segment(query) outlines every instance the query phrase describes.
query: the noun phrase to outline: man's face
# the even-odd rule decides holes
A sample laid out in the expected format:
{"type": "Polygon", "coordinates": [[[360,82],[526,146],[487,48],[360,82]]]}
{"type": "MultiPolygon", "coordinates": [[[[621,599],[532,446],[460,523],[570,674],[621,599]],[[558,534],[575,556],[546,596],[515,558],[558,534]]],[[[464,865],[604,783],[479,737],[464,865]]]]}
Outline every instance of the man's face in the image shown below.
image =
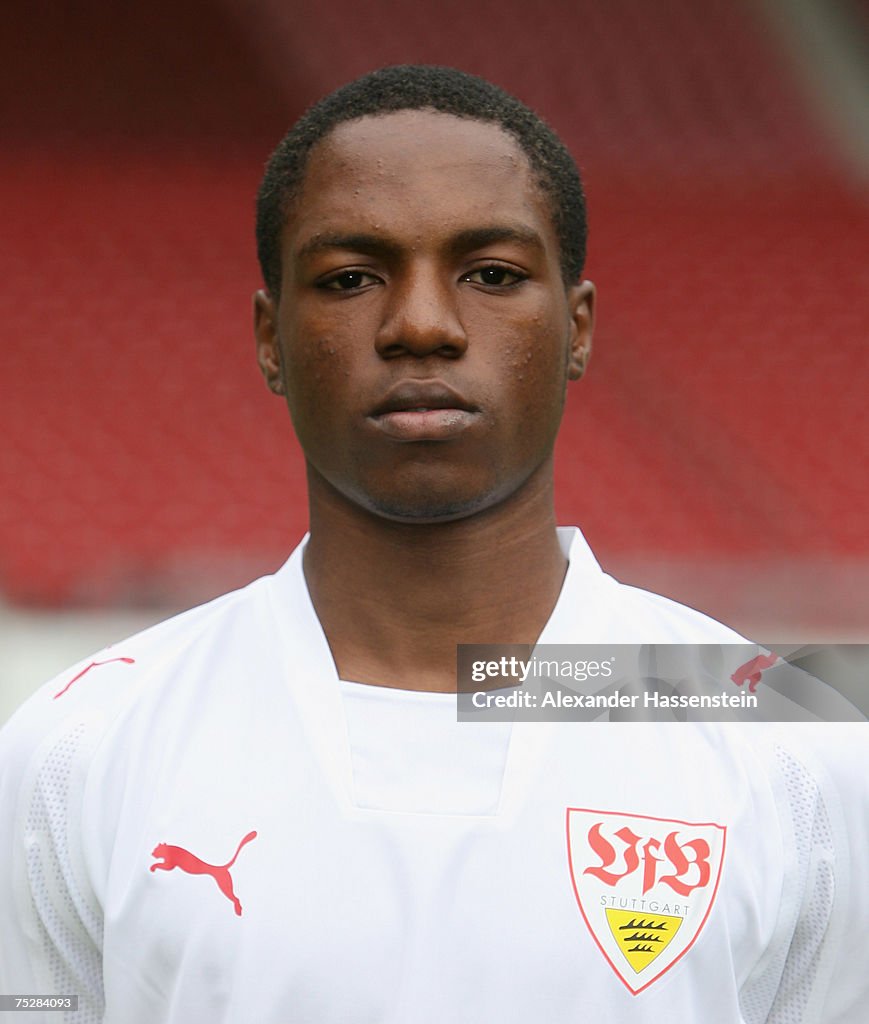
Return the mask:
{"type": "Polygon", "coordinates": [[[325,487],[377,515],[408,522],[446,521],[479,512],[522,492],[529,481],[551,472],[552,448],[561,417],[567,380],[581,375],[590,346],[593,290],[588,282],[565,290],[550,209],[518,144],[497,126],[434,112],[405,111],[343,123],[313,149],[302,188],[283,233],[281,294],[277,304],[263,291],[254,298],[259,363],[272,390],[285,395],[308,465],[311,491],[325,487]]]}

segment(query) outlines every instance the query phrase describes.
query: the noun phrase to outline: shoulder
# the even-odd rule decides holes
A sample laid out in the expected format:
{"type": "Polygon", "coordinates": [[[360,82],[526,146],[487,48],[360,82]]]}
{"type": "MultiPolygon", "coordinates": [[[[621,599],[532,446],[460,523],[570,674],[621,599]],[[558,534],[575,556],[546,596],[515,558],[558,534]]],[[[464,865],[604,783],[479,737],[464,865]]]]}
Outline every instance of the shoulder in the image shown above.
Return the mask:
{"type": "Polygon", "coordinates": [[[552,632],[564,637],[575,636],[587,637],[589,641],[632,644],[665,643],[747,643],[738,633],[702,612],[656,593],[623,583],[602,569],[581,532],[576,527],[561,527],[558,532],[561,548],[570,563],[556,617],[558,627],[552,632]]]}
{"type": "MultiPolygon", "coordinates": [[[[207,660],[205,652],[230,648],[235,638],[259,619],[258,609],[268,599],[267,576],[245,587],[173,617],[84,658],[45,683],[12,716],[0,732],[0,786],[9,785],[11,775],[23,777],[28,763],[41,760],[58,745],[95,746],[111,724],[178,678],[178,666],[190,667],[207,660]]],[[[185,670],[184,677],[192,686],[200,673],[185,670]]]]}
{"type": "Polygon", "coordinates": [[[803,785],[809,785],[823,804],[835,834],[857,837],[854,850],[869,850],[869,723],[863,722],[798,722],[778,725],[775,734],[777,750],[787,773],[800,779],[803,785]]]}
{"type": "Polygon", "coordinates": [[[612,587],[617,589],[619,605],[626,615],[649,631],[656,643],[747,643],[745,639],[733,629],[696,609],[659,594],[619,582],[611,577],[607,577],[612,587]]]}
{"type": "Polygon", "coordinates": [[[102,933],[100,881],[106,872],[93,871],[112,839],[101,823],[128,807],[128,782],[133,775],[149,775],[167,750],[184,751],[186,739],[203,707],[209,707],[210,687],[222,664],[244,657],[244,648],[261,649],[271,627],[269,577],[174,617],[78,662],[37,690],[0,730],[0,904],[11,909],[0,930],[0,986],[29,983],[34,991],[48,991],[60,976],[82,993],[83,1005],[97,1011],[101,1004],[99,966],[91,937],[102,933]],[[58,964],[59,975],[40,977],[48,963],[58,964]],[[77,984],[83,971],[89,982],[82,988],[77,984]],[[54,924],[61,918],[66,923],[59,932],[54,924]]]}

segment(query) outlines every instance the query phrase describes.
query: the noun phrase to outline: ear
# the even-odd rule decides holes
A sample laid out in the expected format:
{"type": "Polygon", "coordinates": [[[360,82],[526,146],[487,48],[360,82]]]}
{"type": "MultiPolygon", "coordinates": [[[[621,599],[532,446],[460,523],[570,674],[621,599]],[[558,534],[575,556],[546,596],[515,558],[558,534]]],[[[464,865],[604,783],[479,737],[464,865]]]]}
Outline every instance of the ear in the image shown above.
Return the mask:
{"type": "Polygon", "coordinates": [[[280,345],[277,322],[277,304],[266,290],[258,290],[253,297],[254,330],[256,339],[257,361],[268,387],[274,394],[281,395],[285,393],[280,345]]]}
{"type": "Polygon", "coordinates": [[[586,280],[578,283],[568,290],[568,305],[571,321],[570,349],[568,363],[568,378],[576,381],[583,376],[591,355],[595,308],[596,291],[592,282],[586,280]]]}

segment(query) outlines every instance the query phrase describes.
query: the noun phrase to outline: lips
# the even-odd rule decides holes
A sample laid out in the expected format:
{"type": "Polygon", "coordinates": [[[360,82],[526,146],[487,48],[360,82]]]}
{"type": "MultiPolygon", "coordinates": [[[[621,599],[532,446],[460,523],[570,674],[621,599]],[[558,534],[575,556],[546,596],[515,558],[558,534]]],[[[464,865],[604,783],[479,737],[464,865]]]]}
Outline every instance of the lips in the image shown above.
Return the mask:
{"type": "Polygon", "coordinates": [[[443,441],[458,436],[472,425],[479,411],[445,382],[438,380],[409,380],[400,381],[388,390],[382,401],[372,411],[369,417],[376,427],[388,436],[397,441],[443,441]]]}
{"type": "Polygon", "coordinates": [[[374,409],[371,415],[376,417],[395,412],[403,412],[456,409],[468,412],[477,411],[458,392],[440,380],[421,380],[408,379],[399,382],[389,389],[384,398],[374,409]]]}

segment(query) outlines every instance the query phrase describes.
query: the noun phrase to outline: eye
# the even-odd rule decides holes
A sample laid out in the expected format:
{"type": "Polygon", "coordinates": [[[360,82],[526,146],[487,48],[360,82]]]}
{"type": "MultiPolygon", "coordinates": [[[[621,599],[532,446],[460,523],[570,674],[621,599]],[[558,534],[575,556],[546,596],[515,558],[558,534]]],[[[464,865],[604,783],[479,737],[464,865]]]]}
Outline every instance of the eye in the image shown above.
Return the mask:
{"type": "Polygon", "coordinates": [[[356,270],[344,270],[320,282],[318,287],[335,291],[349,291],[360,290],[377,283],[378,279],[371,274],[356,270]]]}
{"type": "Polygon", "coordinates": [[[500,265],[492,264],[469,272],[463,275],[461,280],[471,283],[484,285],[490,287],[512,287],[525,280],[527,276],[500,265]]]}

